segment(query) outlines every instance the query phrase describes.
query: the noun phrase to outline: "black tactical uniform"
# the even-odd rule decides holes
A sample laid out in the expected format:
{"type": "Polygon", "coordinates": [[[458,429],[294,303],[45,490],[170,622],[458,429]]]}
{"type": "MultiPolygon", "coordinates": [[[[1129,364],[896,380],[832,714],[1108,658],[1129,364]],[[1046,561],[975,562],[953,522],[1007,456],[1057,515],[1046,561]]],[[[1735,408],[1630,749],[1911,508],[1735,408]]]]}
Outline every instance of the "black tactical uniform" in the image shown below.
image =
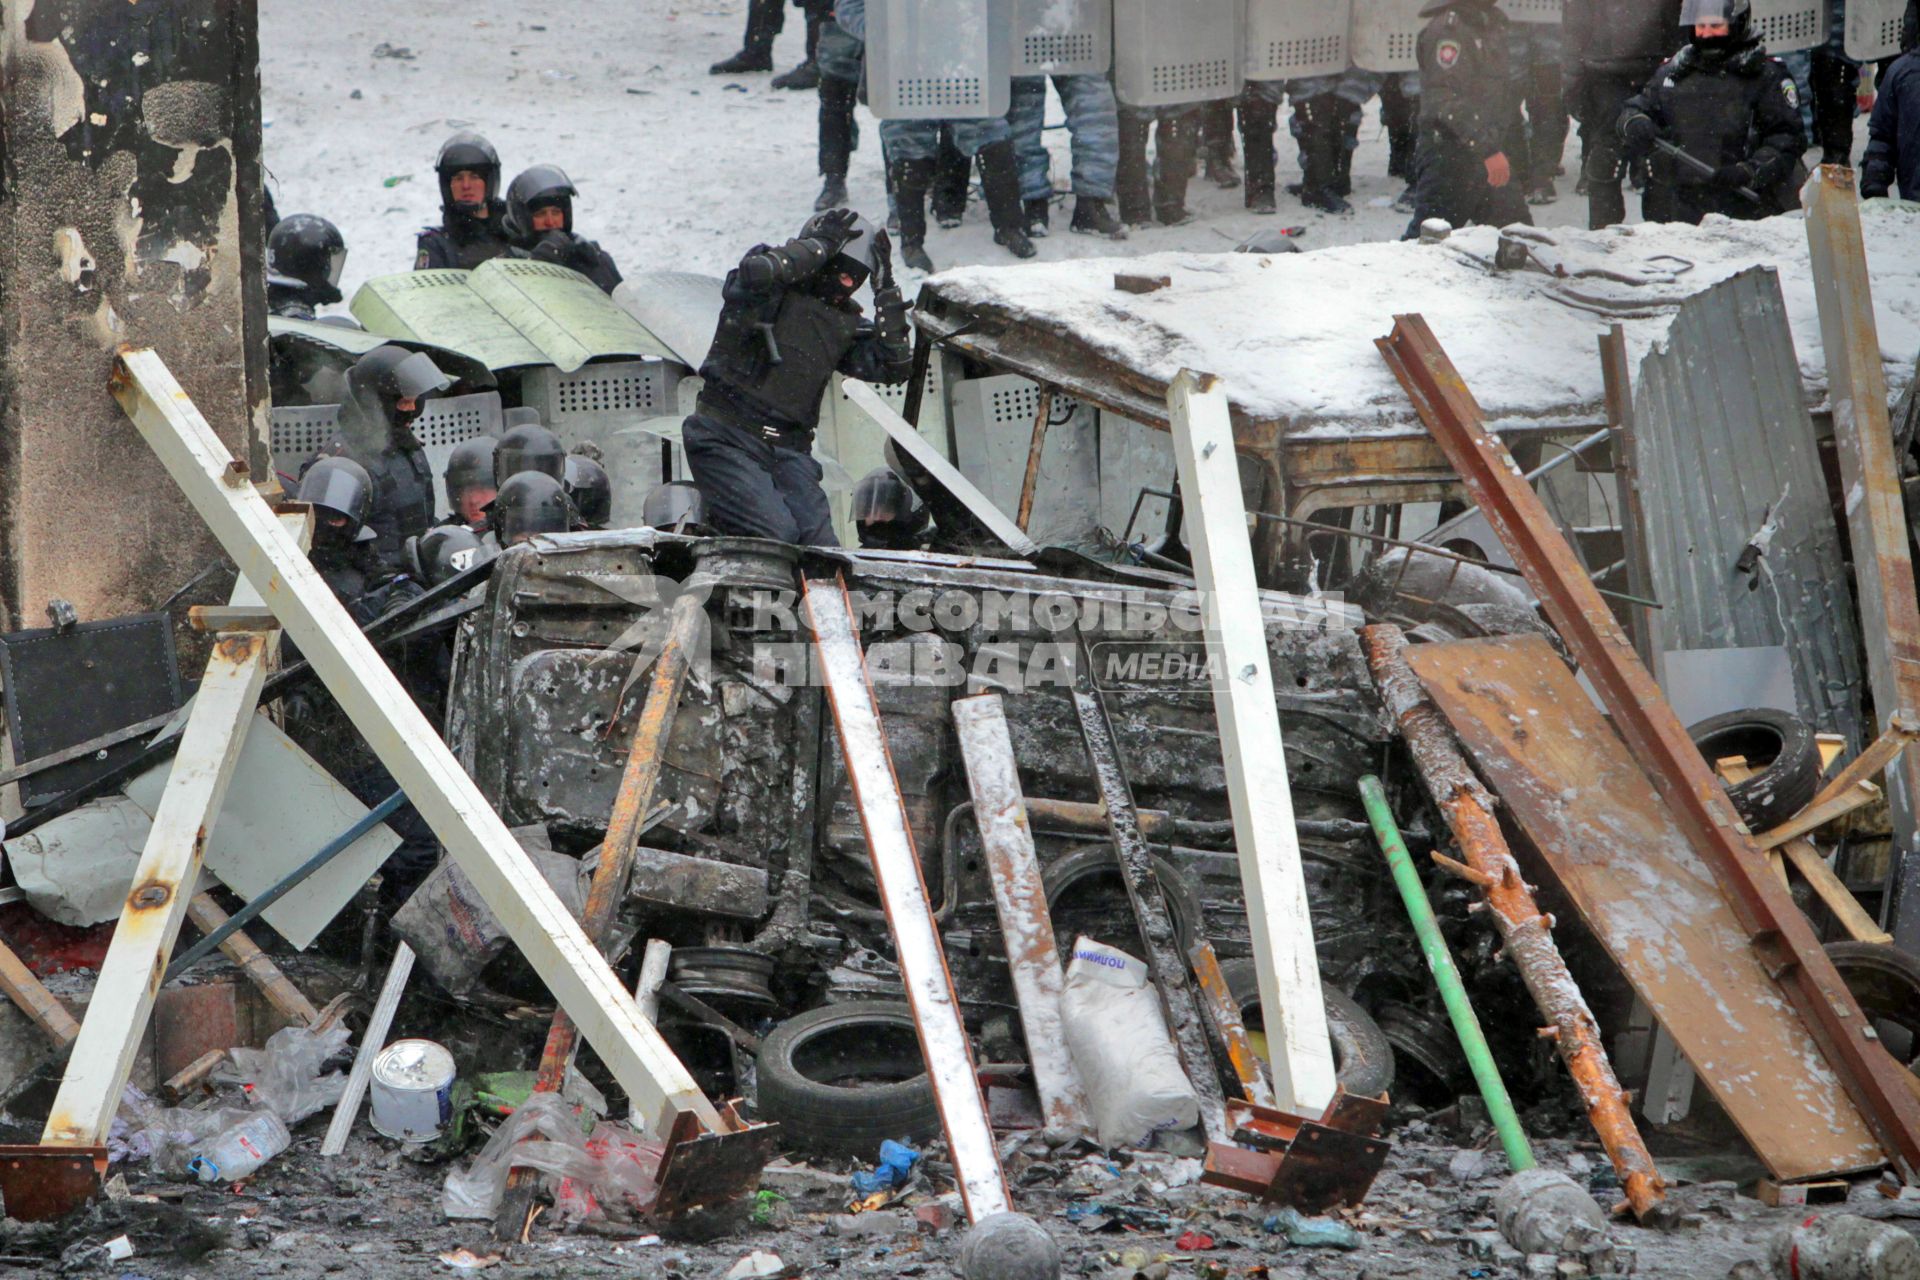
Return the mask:
{"type": "Polygon", "coordinates": [[[694,415],[684,424],[683,439],[692,473],[708,503],[711,522],[724,533],[814,545],[835,545],[820,467],[810,452],[823,395],[835,371],[873,383],[896,384],[910,376],[911,356],[905,304],[892,282],[890,252],[883,233],[865,230],[850,211],[838,211],[811,218],[799,237],[778,248],[758,245],[727,277],[719,327],[701,374],[705,380],[694,415]],[[870,324],[850,295],[869,274],[874,269],[876,317],[870,324]]]}
{"type": "Polygon", "coordinates": [[[1506,143],[1522,129],[1510,76],[1508,19],[1495,7],[1494,0],[1441,0],[1421,11],[1430,20],[1419,37],[1418,52],[1422,88],[1414,216],[1405,237],[1416,238],[1422,221],[1438,217],[1457,227],[1473,224],[1531,223],[1519,173],[1513,172],[1503,186],[1494,187],[1486,165],[1491,158],[1504,156],[1506,143]]]}
{"type": "Polygon", "coordinates": [[[435,497],[432,472],[424,450],[409,428],[420,410],[402,411],[396,406],[400,399],[418,400],[452,385],[426,355],[388,344],[364,356],[348,374],[348,394],[340,409],[339,433],[324,450],[324,456],[349,457],[368,471],[374,486],[374,503],[365,523],[376,535],[375,549],[381,562],[395,571],[403,567],[406,540],[424,533],[434,521],[435,497]]]}
{"type": "Polygon", "coordinates": [[[1626,221],[1626,203],[1622,188],[1627,162],[1616,130],[1623,107],[1685,40],[1679,22],[1680,0],[1566,0],[1564,10],[1565,98],[1579,126],[1584,150],[1584,175],[1588,184],[1589,226],[1595,230],[1626,221]]]}
{"type": "Polygon", "coordinates": [[[502,227],[505,205],[498,197],[501,164],[491,144],[477,133],[462,131],[444,143],[435,166],[442,197],[442,226],[424,229],[418,236],[415,270],[455,268],[471,270],[510,251],[512,246],[502,227]],[[464,171],[479,172],[486,180],[486,195],[481,205],[463,206],[453,199],[450,183],[453,174],[464,171]]]}
{"type": "Polygon", "coordinates": [[[567,175],[555,165],[539,165],[520,173],[509,186],[502,227],[514,246],[514,255],[566,267],[583,274],[610,295],[624,279],[612,259],[598,244],[574,233],[573,202],[577,192],[567,175]],[[540,232],[533,229],[533,213],[545,208],[558,208],[566,219],[562,229],[540,232]]]}
{"type": "Polygon", "coordinates": [[[1699,223],[1709,212],[1754,221],[1800,207],[1798,190],[1805,173],[1799,159],[1807,146],[1796,85],[1782,62],[1769,57],[1747,22],[1737,20],[1727,44],[1695,38],[1663,66],[1623,110],[1619,125],[1629,156],[1651,153],[1650,181],[1642,206],[1647,221],[1699,223]],[[1656,139],[1671,143],[1712,170],[1702,174],[1678,158],[1654,148],[1656,139]],[[1761,197],[1758,203],[1738,193],[1743,186],[1761,197]]]}

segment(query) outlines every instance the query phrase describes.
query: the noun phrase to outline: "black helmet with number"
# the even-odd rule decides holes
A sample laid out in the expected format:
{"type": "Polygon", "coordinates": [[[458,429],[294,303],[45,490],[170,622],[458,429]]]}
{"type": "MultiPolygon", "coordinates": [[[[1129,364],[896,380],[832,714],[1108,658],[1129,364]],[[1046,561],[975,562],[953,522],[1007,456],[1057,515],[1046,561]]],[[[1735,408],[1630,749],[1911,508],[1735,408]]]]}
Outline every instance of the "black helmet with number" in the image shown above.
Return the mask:
{"type": "Polygon", "coordinates": [[[500,439],[494,452],[494,471],[496,486],[504,486],[505,481],[513,475],[529,470],[546,474],[557,482],[564,481],[567,454],[564,446],[553,432],[540,425],[522,425],[509,428],[500,439]]]}
{"type": "Polygon", "coordinates": [[[348,372],[346,396],[340,408],[339,424],[342,435],[353,448],[378,453],[392,443],[394,429],[407,427],[419,415],[422,398],[448,390],[453,382],[428,355],[388,343],[364,355],[348,372]],[[414,402],[411,410],[399,407],[402,400],[414,402]]]}
{"type": "Polygon", "coordinates": [[[545,472],[528,470],[511,475],[504,480],[490,512],[492,528],[502,548],[510,547],[536,535],[568,532],[572,525],[572,510],[561,482],[545,472]]]}
{"type": "Polygon", "coordinates": [[[374,487],[369,472],[358,463],[346,457],[330,456],[317,459],[302,478],[297,494],[298,500],[316,508],[315,546],[340,546],[374,541],[378,534],[366,524],[373,505],[374,487]]]}
{"type": "Polygon", "coordinates": [[[322,304],[338,303],[343,297],[338,287],[347,253],[343,237],[335,225],[326,219],[310,214],[292,214],[279,221],[268,236],[266,260],[268,285],[305,290],[314,302],[322,304]]]}
{"type": "Polygon", "coordinates": [[[461,131],[449,138],[441,147],[435,166],[444,207],[467,213],[479,213],[483,205],[457,204],[452,197],[450,181],[454,174],[468,170],[479,174],[486,182],[485,205],[490,206],[499,195],[501,166],[497,151],[487,139],[473,131],[461,131]]]}
{"type": "Polygon", "coordinates": [[[645,526],[658,530],[679,533],[693,533],[697,527],[706,525],[708,504],[696,484],[690,481],[673,481],[659,485],[650,492],[644,501],[642,519],[645,526]]]}
{"type": "Polygon", "coordinates": [[[528,169],[517,176],[508,187],[505,213],[502,225],[509,238],[521,248],[532,249],[542,234],[533,228],[533,214],[542,208],[559,207],[565,215],[564,231],[573,232],[573,202],[578,192],[564,171],[557,166],[542,164],[528,169]]]}
{"type": "Polygon", "coordinates": [[[409,542],[410,567],[427,587],[437,586],[487,559],[487,550],[477,533],[463,525],[444,525],[435,527],[409,542]]]}
{"type": "Polygon", "coordinates": [[[880,467],[869,473],[856,485],[852,495],[851,512],[862,547],[899,550],[916,548],[930,521],[929,514],[909,485],[889,467],[880,467]]]}
{"type": "Polygon", "coordinates": [[[592,530],[606,529],[611,519],[612,488],[609,474],[598,462],[580,454],[568,454],[564,465],[563,486],[575,509],[576,517],[582,527],[592,530]]]}

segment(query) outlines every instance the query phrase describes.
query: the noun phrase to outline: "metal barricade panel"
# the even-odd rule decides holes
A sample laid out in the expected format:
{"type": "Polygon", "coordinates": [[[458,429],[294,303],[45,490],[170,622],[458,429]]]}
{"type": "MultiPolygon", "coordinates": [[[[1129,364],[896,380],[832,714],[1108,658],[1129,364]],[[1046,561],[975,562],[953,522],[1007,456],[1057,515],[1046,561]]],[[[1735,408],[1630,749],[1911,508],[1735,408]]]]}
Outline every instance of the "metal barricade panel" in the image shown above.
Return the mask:
{"type": "Polygon", "coordinates": [[[1846,8],[1845,51],[1848,57],[1861,62],[1876,61],[1899,53],[1902,21],[1906,0],[1848,0],[1846,8]]]}
{"type": "Polygon", "coordinates": [[[1352,16],[1352,0],[1248,0],[1246,27],[1246,79],[1258,81],[1341,74],[1348,67],[1348,42],[1352,16]]]}
{"type": "Polygon", "coordinates": [[[275,470],[296,479],[307,462],[319,454],[335,434],[339,410],[338,404],[290,407],[273,407],[270,416],[270,438],[275,470]]]}
{"type": "MultiPolygon", "coordinates": [[[[1033,429],[1040,403],[1040,387],[1018,375],[997,375],[955,383],[950,398],[957,466],[968,479],[1010,516],[1017,511],[1024,482],[1033,429]]],[[[1095,411],[1061,394],[1053,402],[1029,534],[1043,544],[1089,543],[1099,522],[1100,461],[1095,411]]]]}
{"type": "Polygon", "coordinates": [[[871,110],[878,119],[978,119],[1005,115],[1011,104],[1012,0],[872,0],[867,10],[866,72],[871,110]]]}
{"type": "Polygon", "coordinates": [[[1354,65],[1364,70],[1383,74],[1418,70],[1418,40],[1425,23],[1418,14],[1429,0],[1353,0],[1349,45],[1349,55],[1354,65]]]}
{"type": "Polygon", "coordinates": [[[1013,0],[1012,76],[1086,74],[1105,75],[1111,67],[1113,46],[1113,0],[1013,0]]]}
{"type": "Polygon", "coordinates": [[[687,371],[685,365],[656,359],[594,362],[567,374],[551,367],[530,371],[521,378],[522,403],[539,410],[545,423],[569,449],[591,440],[599,448],[613,488],[613,521],[616,528],[637,524],[647,494],[670,475],[665,443],[657,436],[629,428],[680,412],[678,384],[687,371]]]}
{"type": "Polygon", "coordinates": [[[1498,0],[1497,7],[1513,22],[1544,24],[1560,24],[1563,19],[1563,0],[1498,0]]]}
{"type": "Polygon", "coordinates": [[[1752,22],[1771,54],[1779,54],[1815,48],[1825,43],[1828,35],[1828,0],[1752,0],[1752,22]]]}
{"type": "Polygon", "coordinates": [[[1245,0],[1114,0],[1114,74],[1116,95],[1122,104],[1135,107],[1175,106],[1237,96],[1244,84],[1242,44],[1245,0]]]}

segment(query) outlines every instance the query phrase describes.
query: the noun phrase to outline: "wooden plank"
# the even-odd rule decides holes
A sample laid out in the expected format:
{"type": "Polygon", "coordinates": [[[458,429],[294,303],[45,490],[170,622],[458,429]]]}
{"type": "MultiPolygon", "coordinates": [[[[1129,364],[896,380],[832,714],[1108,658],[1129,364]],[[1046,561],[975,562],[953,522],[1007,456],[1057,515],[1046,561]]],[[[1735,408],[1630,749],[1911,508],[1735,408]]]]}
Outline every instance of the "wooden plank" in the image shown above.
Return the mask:
{"type": "Polygon", "coordinates": [[[1813,804],[1782,824],[1756,837],[1756,841],[1763,850],[1772,851],[1880,799],[1880,790],[1869,782],[1859,782],[1843,794],[1813,804]]]}
{"type": "MultiPolygon", "coordinates": [[[[311,1002],[243,931],[236,931],[220,944],[220,949],[254,984],[274,1009],[296,1024],[311,1027],[319,1020],[319,1011],[311,1002]]],[[[229,923],[229,917],[209,895],[202,893],[194,896],[189,905],[189,920],[204,934],[209,934],[229,923]]]]}
{"type": "Polygon", "coordinates": [[[1882,944],[1892,943],[1892,936],[1879,927],[1812,844],[1803,838],[1787,842],[1780,852],[1807,882],[1854,941],[1882,944]]]}
{"type": "Polygon", "coordinates": [[[265,677],[267,645],[260,633],[220,636],[211,657],[117,925],[41,1140],[46,1146],[104,1146],[150,1014],[168,956],[187,914],[186,896],[197,877],[207,836],[214,826],[265,677]]]}
{"type": "Polygon", "coordinates": [[[369,1019],[341,1098],[336,1106],[320,1150],[321,1156],[337,1156],[343,1152],[367,1091],[374,1059],[384,1046],[401,998],[415,962],[415,955],[408,944],[401,942],[397,946],[369,1019]]]}
{"type": "Polygon", "coordinates": [[[73,1043],[79,1032],[79,1025],[58,999],[46,988],[12,949],[0,941],[0,990],[16,1004],[24,1014],[52,1040],[58,1048],[65,1048],[73,1043]]]}
{"type": "Polygon", "coordinates": [[[1884,1160],[1880,1145],[1803,1023],[1775,986],[1718,886],[1637,763],[1544,637],[1526,637],[1409,647],[1408,661],[1593,931],[1776,1179],[1789,1180],[1874,1168],[1884,1160]]]}
{"type": "Polygon", "coordinates": [[[1266,628],[1261,611],[1226,390],[1218,380],[1183,371],[1169,390],[1169,410],[1181,487],[1188,514],[1186,528],[1201,596],[1212,687],[1273,1078],[1272,1087],[1279,1109],[1297,1115],[1320,1116],[1335,1097],[1336,1079],[1273,682],[1266,628]]]}
{"type": "Polygon", "coordinates": [[[972,1058],[970,1045],[931,907],[844,584],[814,579],[807,584],[805,603],[849,781],[866,840],[873,869],[966,1212],[973,1223],[1011,1209],[1011,1203],[972,1058]]]}
{"type": "Polygon", "coordinates": [[[1064,976],[1003,702],[997,693],[955,700],[950,706],[969,782],[975,823],[979,831],[1036,1086],[1047,1128],[1064,1140],[1093,1133],[1089,1098],[1066,1043],[1063,1022],[1064,976]]]}
{"type": "MultiPolygon", "coordinates": [[[[1807,183],[1804,194],[1811,269],[1824,347],[1837,457],[1851,542],[1861,627],[1875,712],[1883,730],[1893,727],[1898,714],[1920,712],[1920,615],[1899,466],[1890,429],[1887,388],[1853,172],[1844,166],[1822,166],[1807,183]]],[[[1893,832],[1894,863],[1890,880],[1889,925],[1901,947],[1920,950],[1920,752],[1908,752],[1900,768],[1888,771],[1887,788],[1893,832]]]]}
{"type": "Polygon", "coordinates": [[[243,574],[258,588],[322,681],[627,1093],[653,1132],[671,1132],[676,1115],[689,1112],[709,1133],[725,1130],[718,1112],[652,1026],[641,1018],[632,997],[511,836],[492,807],[251,485],[232,479],[243,471],[155,353],[129,350],[119,358],[113,389],[124,410],[243,574]]]}

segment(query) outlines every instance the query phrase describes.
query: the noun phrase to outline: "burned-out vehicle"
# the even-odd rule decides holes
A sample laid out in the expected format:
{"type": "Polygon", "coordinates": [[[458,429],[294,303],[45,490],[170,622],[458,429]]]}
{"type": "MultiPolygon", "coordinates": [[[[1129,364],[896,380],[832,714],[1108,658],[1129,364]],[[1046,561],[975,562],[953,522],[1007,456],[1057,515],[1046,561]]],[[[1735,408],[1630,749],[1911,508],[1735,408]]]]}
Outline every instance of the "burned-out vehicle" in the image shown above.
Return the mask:
{"type": "MultiPolygon", "coordinates": [[[[900,999],[889,938],[823,690],[806,677],[810,638],[798,597],[802,577],[841,577],[853,598],[893,762],[956,985],[993,1061],[1019,1056],[1012,988],[949,712],[952,699],[990,688],[1003,692],[1061,946],[1083,933],[1127,946],[1138,940],[1061,665],[1082,652],[1094,663],[1137,804],[1146,812],[1176,927],[1212,940],[1247,1002],[1255,1001],[1249,939],[1214,711],[1190,580],[1157,571],[1106,566],[1059,551],[1028,560],[795,548],[744,539],[688,539],[644,530],[545,537],[505,554],[459,643],[449,715],[449,741],[511,826],[543,823],[555,849],[586,854],[602,839],[671,597],[690,590],[705,598],[712,630],[682,699],[625,907],[636,937],[673,943],[673,985],[742,1023],[844,1001],[900,999]]],[[[1356,779],[1381,770],[1393,735],[1358,645],[1359,611],[1341,603],[1262,593],[1317,942],[1347,1083],[1378,1092],[1393,1065],[1372,1009],[1414,1050],[1435,1041],[1434,1070],[1449,1073],[1445,1031],[1416,1008],[1420,961],[1357,802],[1356,779]]],[[[893,1028],[918,1071],[910,1020],[893,1028]]]]}

